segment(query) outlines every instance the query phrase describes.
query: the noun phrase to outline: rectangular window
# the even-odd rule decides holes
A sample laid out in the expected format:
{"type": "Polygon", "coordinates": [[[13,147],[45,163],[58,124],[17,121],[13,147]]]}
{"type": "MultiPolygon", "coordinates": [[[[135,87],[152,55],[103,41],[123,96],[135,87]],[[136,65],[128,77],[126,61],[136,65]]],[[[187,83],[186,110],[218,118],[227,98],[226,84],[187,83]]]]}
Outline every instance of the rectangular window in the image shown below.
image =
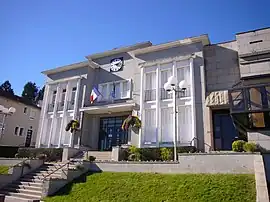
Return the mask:
{"type": "Polygon", "coordinates": [[[193,137],[192,132],[192,119],[191,106],[178,106],[177,112],[178,120],[178,142],[179,140],[181,144],[189,144],[193,137]]]}
{"type": "Polygon", "coordinates": [[[161,111],[161,143],[164,144],[169,144],[173,143],[174,139],[173,130],[173,119],[174,115],[173,112],[173,108],[162,108],[161,111]]]}
{"type": "Polygon", "coordinates": [[[30,119],[35,119],[36,115],[36,110],[32,109],[31,108],[30,115],[30,119]]]}
{"type": "Polygon", "coordinates": [[[77,88],[75,87],[72,88],[71,101],[75,101],[75,97],[77,88]]]}
{"type": "Polygon", "coordinates": [[[64,105],[66,94],[66,89],[63,89],[61,97],[61,105],[64,105]]]}
{"type": "Polygon", "coordinates": [[[100,85],[99,86],[99,91],[101,94],[100,98],[98,99],[101,101],[108,100],[108,91],[107,93],[108,90],[107,85],[109,84],[102,84],[100,85]]]}
{"type": "Polygon", "coordinates": [[[55,90],[54,92],[53,90],[52,101],[51,103],[54,104],[55,103],[57,91],[55,90]]]}
{"type": "Polygon", "coordinates": [[[146,73],[145,81],[146,81],[145,89],[148,90],[152,90],[156,89],[156,72],[152,72],[150,73],[146,73]]]}
{"type": "Polygon", "coordinates": [[[178,83],[182,81],[183,80],[185,80],[185,89],[186,87],[185,95],[188,96],[190,95],[190,87],[191,83],[190,78],[190,67],[188,66],[184,67],[177,68],[177,81],[178,83]]]}
{"type": "Polygon", "coordinates": [[[121,97],[120,87],[120,83],[113,83],[109,85],[109,99],[120,99],[121,97]]]}
{"type": "Polygon", "coordinates": [[[25,115],[27,112],[27,107],[24,107],[24,111],[23,111],[25,115]]]}
{"type": "Polygon", "coordinates": [[[19,136],[23,136],[24,128],[20,128],[19,132],[19,136]]]}
{"type": "Polygon", "coordinates": [[[145,96],[144,100],[147,101],[151,101],[156,100],[156,72],[152,72],[150,73],[146,73],[145,78],[145,93],[144,97],[145,96]]]}
{"type": "Polygon", "coordinates": [[[124,81],[122,84],[122,89],[123,87],[122,92],[122,96],[120,97],[125,98],[129,97],[129,82],[128,81],[124,81]]]}
{"type": "Polygon", "coordinates": [[[99,91],[101,94],[100,98],[99,96],[99,101],[106,101],[116,99],[122,99],[129,98],[130,96],[130,87],[131,81],[129,80],[122,80],[120,81],[115,81],[113,84],[112,82],[108,83],[99,84],[99,91]]]}
{"type": "Polygon", "coordinates": [[[164,85],[168,80],[171,75],[172,77],[172,71],[170,68],[169,70],[165,70],[161,71],[161,84],[160,89],[161,87],[161,91],[160,95],[162,100],[167,99],[172,99],[172,93],[169,92],[164,89],[164,85]]]}
{"type": "Polygon", "coordinates": [[[14,134],[14,135],[18,135],[19,127],[15,127],[14,134]]]}
{"type": "Polygon", "coordinates": [[[154,109],[149,109],[145,110],[145,115],[144,120],[145,118],[144,137],[144,144],[156,144],[157,138],[156,140],[157,135],[156,120],[156,110],[154,109]]]}

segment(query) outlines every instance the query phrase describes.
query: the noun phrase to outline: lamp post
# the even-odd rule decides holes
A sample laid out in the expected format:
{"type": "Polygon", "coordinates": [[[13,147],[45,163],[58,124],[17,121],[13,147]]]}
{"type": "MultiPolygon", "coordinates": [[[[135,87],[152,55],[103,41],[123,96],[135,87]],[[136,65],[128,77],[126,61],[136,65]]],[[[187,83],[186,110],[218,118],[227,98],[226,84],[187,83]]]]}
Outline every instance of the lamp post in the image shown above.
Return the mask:
{"type": "Polygon", "coordinates": [[[170,76],[172,77],[169,77],[168,82],[164,84],[164,89],[169,92],[172,92],[173,94],[173,102],[174,120],[174,161],[177,161],[177,117],[176,100],[176,94],[179,92],[183,92],[187,89],[183,86],[185,86],[185,80],[182,80],[179,84],[179,86],[180,90],[177,90],[176,83],[177,85],[177,80],[174,76],[170,76]]]}
{"type": "Polygon", "coordinates": [[[1,128],[0,139],[1,140],[4,134],[4,130],[5,128],[4,129],[6,118],[9,114],[10,115],[14,114],[16,111],[16,109],[14,107],[6,108],[4,106],[0,105],[0,114],[3,114],[2,124],[1,128]]]}

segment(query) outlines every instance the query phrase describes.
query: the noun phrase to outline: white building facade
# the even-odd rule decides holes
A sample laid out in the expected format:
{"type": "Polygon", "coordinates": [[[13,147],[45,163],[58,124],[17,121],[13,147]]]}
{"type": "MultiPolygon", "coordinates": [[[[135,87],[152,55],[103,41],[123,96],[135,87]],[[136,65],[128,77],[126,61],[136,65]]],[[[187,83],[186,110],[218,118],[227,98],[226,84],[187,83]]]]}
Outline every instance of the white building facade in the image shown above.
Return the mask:
{"type": "Polygon", "coordinates": [[[204,147],[203,140],[203,105],[205,100],[204,77],[203,47],[210,43],[207,35],[200,36],[158,45],[153,45],[147,42],[87,56],[87,60],[79,63],[44,71],[47,80],[41,114],[36,147],[86,147],[92,150],[111,150],[112,146],[123,145],[134,145],[138,147],[173,147],[174,137],[177,133],[177,146],[187,146],[192,145],[202,148],[204,147]],[[174,95],[164,90],[163,86],[172,74],[179,82],[185,79],[186,90],[176,93],[176,120],[174,109],[174,95]],[[142,128],[138,131],[123,131],[121,127],[123,120],[129,115],[137,115],[142,121],[142,128]],[[80,130],[74,134],[65,130],[67,123],[75,119],[80,121],[80,130]],[[90,103],[90,93],[95,86],[101,94],[94,103],[90,103]]]}

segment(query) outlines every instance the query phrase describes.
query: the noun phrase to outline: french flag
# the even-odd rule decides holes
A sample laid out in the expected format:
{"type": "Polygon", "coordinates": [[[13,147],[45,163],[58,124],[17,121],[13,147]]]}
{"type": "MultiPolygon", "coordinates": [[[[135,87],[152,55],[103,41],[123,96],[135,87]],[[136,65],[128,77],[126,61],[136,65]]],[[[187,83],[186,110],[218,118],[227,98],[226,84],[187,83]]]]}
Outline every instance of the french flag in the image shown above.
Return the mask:
{"type": "Polygon", "coordinates": [[[101,94],[95,86],[92,90],[90,97],[90,99],[91,105],[101,94]]]}

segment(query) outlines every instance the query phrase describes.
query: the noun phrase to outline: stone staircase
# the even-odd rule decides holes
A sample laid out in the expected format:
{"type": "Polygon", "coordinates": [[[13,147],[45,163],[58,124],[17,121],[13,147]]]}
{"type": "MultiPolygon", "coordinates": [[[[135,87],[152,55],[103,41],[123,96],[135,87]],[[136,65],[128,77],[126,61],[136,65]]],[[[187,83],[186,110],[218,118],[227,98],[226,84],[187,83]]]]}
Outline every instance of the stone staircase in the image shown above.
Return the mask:
{"type": "MultiPolygon", "coordinates": [[[[110,151],[88,151],[88,156],[92,156],[96,157],[96,161],[111,161],[112,157],[111,159],[112,152],[110,151]]],[[[87,158],[87,154],[85,152],[84,156],[85,155],[84,157],[87,158]]]]}
{"type": "MultiPolygon", "coordinates": [[[[39,201],[41,199],[42,195],[42,189],[43,181],[45,177],[46,176],[54,171],[56,171],[54,173],[50,175],[50,178],[62,178],[62,169],[56,170],[61,167],[65,163],[46,163],[33,172],[29,173],[30,174],[25,175],[18,180],[6,186],[0,190],[0,194],[4,194],[5,196],[5,201],[22,201],[35,200],[39,201]]],[[[75,165],[69,165],[69,168],[75,168],[75,165]]]]}

